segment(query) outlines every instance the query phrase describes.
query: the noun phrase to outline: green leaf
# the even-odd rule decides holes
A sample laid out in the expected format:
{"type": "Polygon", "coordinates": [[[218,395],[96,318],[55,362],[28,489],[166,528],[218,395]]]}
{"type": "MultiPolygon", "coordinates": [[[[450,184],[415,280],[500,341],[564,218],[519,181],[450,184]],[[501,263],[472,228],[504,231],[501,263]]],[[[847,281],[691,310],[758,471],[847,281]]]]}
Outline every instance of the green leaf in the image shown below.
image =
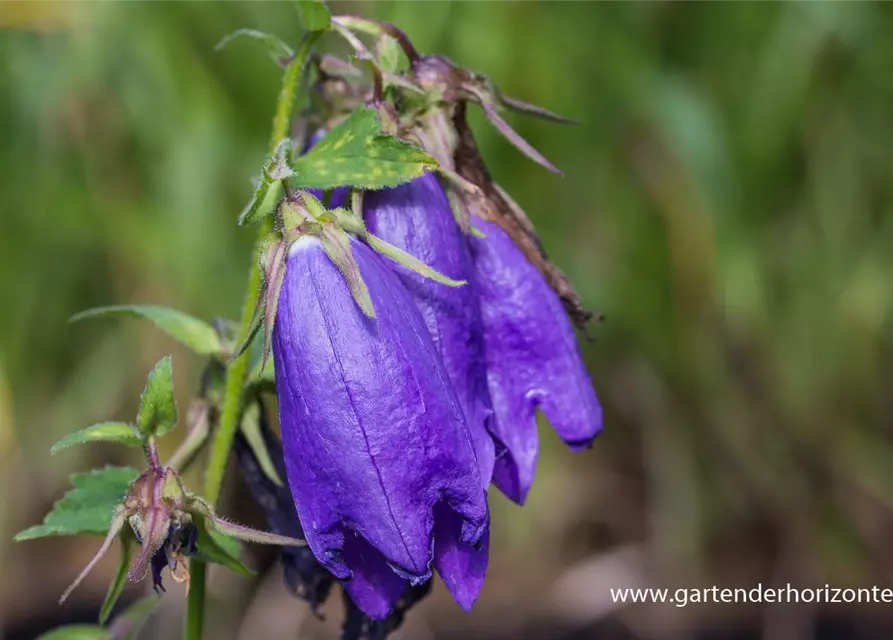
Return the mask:
{"type": "Polygon", "coordinates": [[[149,617],[154,611],[160,601],[160,595],[153,594],[144,597],[134,603],[115,619],[110,626],[110,638],[117,640],[136,640],[149,617]]]}
{"type": "Polygon", "coordinates": [[[295,159],[292,165],[297,175],[289,180],[296,187],[329,189],[341,186],[376,189],[405,183],[437,167],[437,162],[425,152],[401,140],[381,133],[381,126],[375,109],[368,107],[360,107],[330,132],[306,154],[295,159]]]}
{"type": "Polygon", "coordinates": [[[136,430],[131,424],[117,422],[107,422],[93,425],[63,438],[53,445],[51,449],[51,455],[61,450],[76,444],[102,441],[115,442],[131,446],[140,446],[143,442],[136,430]]]}
{"type": "Polygon", "coordinates": [[[56,628],[39,636],[36,640],[108,640],[110,637],[110,631],[98,625],[74,624],[56,628]]]}
{"type": "Polygon", "coordinates": [[[130,527],[124,527],[119,535],[122,548],[121,555],[115,577],[110,585],[100,610],[99,623],[104,625],[110,616],[122,592],[127,581],[127,577],[134,551],[138,543],[130,527]]]}
{"type": "Polygon", "coordinates": [[[74,488],[65,494],[54,506],[52,510],[45,518],[43,524],[26,529],[15,536],[16,541],[26,540],[53,535],[70,535],[85,534],[105,536],[109,530],[116,508],[127,492],[130,484],[139,474],[136,470],[128,467],[114,467],[110,466],[85,473],[72,474],[71,479],[74,488]]]}
{"type": "Polygon", "coordinates": [[[238,540],[230,538],[208,529],[203,517],[196,517],[195,523],[199,533],[196,543],[197,555],[202,560],[215,563],[224,566],[237,573],[246,577],[254,576],[254,571],[242,563],[239,558],[241,546],[238,540]]]}
{"type": "Polygon", "coordinates": [[[297,0],[298,8],[302,23],[305,29],[309,31],[318,31],[329,30],[331,23],[331,14],[324,0],[297,0]]]}
{"type": "Polygon", "coordinates": [[[276,486],[283,487],[283,481],[279,476],[265,444],[260,424],[261,410],[258,401],[252,403],[245,409],[241,425],[241,430],[257,460],[262,471],[276,486]]]}
{"type": "Polygon", "coordinates": [[[329,258],[338,268],[344,277],[352,296],[357,304],[366,316],[372,319],[376,317],[374,306],[367,285],[363,279],[358,265],[352,253],[350,243],[350,236],[343,230],[333,225],[326,225],[320,238],[323,248],[329,258]]]}
{"type": "Polygon", "coordinates": [[[162,306],[152,305],[122,305],[95,308],[84,311],[73,316],[69,321],[74,322],[84,319],[111,316],[132,316],[148,319],[161,329],[196,353],[203,355],[213,355],[221,353],[223,349],[219,336],[212,326],[204,321],[179,311],[162,306]]]}
{"type": "Polygon", "coordinates": [[[140,433],[144,437],[156,436],[161,437],[171,430],[177,423],[177,412],[173,392],[172,369],[172,361],[170,356],[166,356],[160,360],[149,374],[146,386],[142,395],[140,408],[137,417],[137,425],[140,433]]]}
{"type": "Polygon", "coordinates": [[[218,51],[226,47],[229,43],[238,38],[247,38],[255,41],[265,47],[273,60],[278,63],[290,60],[294,54],[293,50],[277,36],[258,30],[246,28],[242,28],[237,30],[223,38],[216,46],[214,50],[218,51]]]}
{"type": "Polygon", "coordinates": [[[264,169],[260,180],[257,184],[252,198],[240,214],[238,221],[239,225],[253,224],[261,221],[273,213],[282,195],[282,180],[292,177],[294,174],[288,163],[291,147],[291,140],[285,139],[277,147],[264,169]]]}

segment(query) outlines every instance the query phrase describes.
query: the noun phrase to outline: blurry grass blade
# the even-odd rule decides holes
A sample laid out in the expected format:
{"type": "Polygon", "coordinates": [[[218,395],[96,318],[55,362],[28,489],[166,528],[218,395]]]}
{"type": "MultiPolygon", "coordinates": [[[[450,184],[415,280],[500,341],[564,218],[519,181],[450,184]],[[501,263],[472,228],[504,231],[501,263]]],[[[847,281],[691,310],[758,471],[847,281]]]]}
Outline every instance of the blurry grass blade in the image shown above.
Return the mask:
{"type": "Polygon", "coordinates": [[[124,527],[119,536],[121,543],[122,551],[115,577],[110,585],[100,610],[99,617],[99,623],[103,625],[107,622],[122,592],[127,581],[127,576],[130,565],[137,542],[132,530],[128,527],[124,527]]]}
{"type": "Polygon", "coordinates": [[[204,321],[174,309],[155,305],[122,305],[95,308],[81,312],[71,317],[69,321],[74,322],[85,319],[112,316],[130,316],[148,319],[165,332],[188,347],[193,351],[202,355],[213,355],[221,353],[223,349],[219,336],[212,326],[204,321]]]}
{"type": "Polygon", "coordinates": [[[142,397],[137,419],[137,425],[140,433],[145,437],[160,437],[166,434],[176,425],[178,417],[173,391],[172,370],[172,361],[170,356],[165,356],[156,365],[150,373],[142,397]]]}
{"type": "Polygon", "coordinates": [[[61,450],[76,444],[104,441],[109,442],[115,442],[131,446],[140,446],[143,442],[136,430],[131,424],[117,422],[107,422],[93,425],[63,438],[52,446],[50,454],[54,454],[61,450]]]}
{"type": "Polygon", "coordinates": [[[193,399],[187,412],[186,422],[188,431],[186,436],[172,456],[167,460],[167,465],[178,472],[182,472],[190,465],[206,442],[210,431],[210,410],[207,402],[201,399],[193,399]]]}
{"type": "Polygon", "coordinates": [[[251,577],[255,573],[239,559],[240,549],[240,542],[222,535],[208,529],[202,517],[194,519],[199,535],[196,544],[199,559],[221,565],[245,577],[251,577]]]}
{"type": "Polygon", "coordinates": [[[464,286],[468,282],[461,280],[455,280],[435,270],[417,258],[393,245],[371,234],[367,234],[366,239],[370,246],[378,252],[392,259],[422,276],[448,286],[455,287],[464,286]]]}
{"type": "Polygon", "coordinates": [[[127,493],[129,485],[139,475],[136,470],[128,467],[114,467],[110,466],[84,473],[72,474],[71,479],[74,488],[68,491],[54,506],[52,510],[45,518],[43,524],[24,530],[14,537],[18,541],[53,535],[74,535],[78,534],[105,535],[109,529],[115,509],[127,493]]]}
{"type": "Polygon", "coordinates": [[[253,40],[259,43],[265,47],[274,61],[278,63],[286,62],[292,58],[294,54],[293,50],[281,40],[278,36],[254,29],[243,28],[239,29],[225,37],[216,45],[215,50],[218,51],[226,47],[229,43],[238,38],[245,38],[253,40]]]}
{"type": "Polygon", "coordinates": [[[137,640],[150,615],[154,612],[160,601],[160,595],[151,594],[137,601],[125,610],[122,614],[115,618],[110,627],[110,640],[137,640]]]}
{"type": "Polygon", "coordinates": [[[39,636],[36,640],[111,640],[109,630],[97,625],[75,624],[56,628],[39,636]]]}
{"type": "Polygon", "coordinates": [[[247,441],[263,472],[276,486],[283,487],[283,482],[276,469],[265,444],[260,424],[261,410],[258,404],[260,400],[253,402],[245,409],[241,426],[241,431],[247,441]]]}
{"type": "Polygon", "coordinates": [[[302,24],[307,31],[319,31],[328,30],[331,25],[331,14],[324,0],[297,0],[297,4],[302,24]]]}

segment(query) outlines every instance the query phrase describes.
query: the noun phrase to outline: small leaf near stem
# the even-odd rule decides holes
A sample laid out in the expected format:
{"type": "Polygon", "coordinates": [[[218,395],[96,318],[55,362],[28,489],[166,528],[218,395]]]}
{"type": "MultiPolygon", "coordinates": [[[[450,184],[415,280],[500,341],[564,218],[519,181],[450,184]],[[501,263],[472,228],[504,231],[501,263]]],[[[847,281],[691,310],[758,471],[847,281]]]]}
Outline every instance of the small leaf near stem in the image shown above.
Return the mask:
{"type": "Polygon", "coordinates": [[[330,28],[332,19],[331,14],[324,0],[298,0],[297,4],[302,24],[307,31],[324,31],[330,28]]]}
{"type": "Polygon", "coordinates": [[[288,181],[293,187],[328,189],[345,186],[373,189],[399,185],[438,167],[436,160],[423,151],[397,138],[382,134],[377,110],[370,107],[358,107],[350,116],[335,127],[306,154],[294,160],[295,177],[288,181]]]}
{"type": "Polygon", "coordinates": [[[223,352],[223,346],[217,333],[211,325],[204,321],[177,310],[155,305],[118,305],[88,309],[71,317],[68,322],[75,322],[86,319],[114,316],[129,316],[145,318],[196,353],[203,355],[216,355],[223,352]]]}
{"type": "Polygon", "coordinates": [[[93,425],[63,438],[53,445],[51,449],[51,454],[55,454],[64,449],[77,444],[103,441],[110,442],[115,442],[129,446],[141,446],[143,442],[134,426],[126,423],[116,422],[107,422],[93,425]]]}
{"type": "Polygon", "coordinates": [[[177,423],[177,412],[173,392],[172,369],[172,361],[170,356],[166,356],[159,361],[150,373],[142,396],[141,403],[137,418],[137,426],[141,435],[144,439],[153,436],[161,437],[170,431],[177,423]]]}
{"type": "Polygon", "coordinates": [[[95,469],[89,472],[72,474],[71,479],[73,488],[54,504],[52,511],[46,515],[42,524],[27,529],[17,534],[14,539],[20,541],[55,535],[77,535],[82,534],[104,536],[109,529],[113,514],[117,506],[127,493],[130,483],[138,477],[139,473],[134,469],[127,467],[115,467],[110,466],[100,469],[95,469]]]}
{"type": "Polygon", "coordinates": [[[254,29],[243,28],[237,30],[223,38],[215,47],[215,51],[220,51],[234,40],[241,38],[246,38],[256,41],[265,47],[273,60],[279,64],[286,63],[293,57],[294,53],[289,46],[282,41],[278,36],[254,29]]]}

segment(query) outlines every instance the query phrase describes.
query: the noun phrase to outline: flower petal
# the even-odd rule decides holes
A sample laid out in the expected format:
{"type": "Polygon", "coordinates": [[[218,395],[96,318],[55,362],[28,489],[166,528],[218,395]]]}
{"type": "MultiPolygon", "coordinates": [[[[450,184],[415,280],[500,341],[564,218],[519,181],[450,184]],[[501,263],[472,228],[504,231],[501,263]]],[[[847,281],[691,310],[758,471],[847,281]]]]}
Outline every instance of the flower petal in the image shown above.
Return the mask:
{"type": "MultiPolygon", "coordinates": [[[[460,406],[419,312],[395,274],[367,247],[354,239],[350,245],[377,311],[377,320],[368,319],[357,307],[340,272],[328,258],[316,238],[304,237],[291,246],[274,332],[275,367],[287,476],[307,541],[321,563],[340,579],[348,579],[359,569],[346,546],[355,534],[366,540],[392,568],[419,581],[429,576],[434,519],[432,509],[441,498],[462,515],[463,542],[476,545],[485,532],[488,514],[472,443],[460,406]]],[[[389,585],[369,581],[385,600],[390,597],[389,585]]]]}
{"type": "Polygon", "coordinates": [[[446,505],[442,503],[435,506],[435,533],[434,566],[452,596],[466,611],[470,611],[482,588],[487,569],[489,548],[489,531],[486,532],[478,545],[472,546],[461,544],[462,518],[446,505]]]}
{"type": "MultiPolygon", "coordinates": [[[[487,429],[492,410],[486,379],[483,354],[483,336],[476,290],[471,283],[458,287],[449,287],[422,276],[405,267],[391,263],[412,296],[438,349],[464,412],[474,440],[483,486],[489,485],[494,465],[494,446],[487,429]]],[[[364,217],[368,230],[373,234],[407,252],[441,273],[457,280],[468,280],[472,272],[471,257],[463,234],[456,223],[448,200],[435,175],[429,174],[395,188],[366,192],[364,200],[364,217]]]]}
{"type": "Polygon", "coordinates": [[[484,233],[484,238],[470,237],[485,336],[485,352],[489,388],[495,414],[493,431],[497,438],[497,456],[493,482],[512,500],[523,504],[534,477],[538,450],[535,408],[540,407],[555,429],[570,447],[576,449],[586,447],[602,429],[602,411],[579,351],[573,329],[559,299],[537,269],[525,257],[498,225],[474,217],[472,223],[484,233]]]}

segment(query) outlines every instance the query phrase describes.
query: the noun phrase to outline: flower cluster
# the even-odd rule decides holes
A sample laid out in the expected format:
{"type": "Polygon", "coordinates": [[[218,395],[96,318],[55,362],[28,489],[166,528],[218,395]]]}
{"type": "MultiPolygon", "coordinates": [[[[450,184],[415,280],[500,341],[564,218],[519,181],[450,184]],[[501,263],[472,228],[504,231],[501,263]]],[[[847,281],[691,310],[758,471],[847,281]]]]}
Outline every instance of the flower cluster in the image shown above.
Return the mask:
{"type": "MultiPolygon", "coordinates": [[[[405,122],[401,134],[438,158],[442,175],[428,173],[396,187],[363,191],[340,188],[328,194],[326,210],[322,192],[292,191],[278,209],[282,238],[267,254],[267,328],[274,361],[285,470],[302,530],[318,563],[340,581],[362,615],[374,620],[385,619],[436,571],[456,601],[469,610],[481,591],[487,566],[489,531],[487,490],[491,482],[516,503],[523,504],[534,479],[538,452],[537,409],[541,410],[571,449],[587,448],[602,427],[601,409],[578,349],[571,318],[580,307],[568,283],[546,258],[529,222],[517,206],[490,181],[463,121],[465,97],[454,91],[442,107],[426,104],[425,115],[407,119],[395,106],[372,99],[372,106],[405,122]],[[445,139],[462,141],[446,149],[425,142],[445,139]],[[450,119],[430,117],[450,110],[450,119]],[[351,212],[339,206],[351,201],[351,212]]],[[[433,61],[422,57],[405,77],[416,75],[433,61]]],[[[427,68],[419,91],[431,90],[432,74],[427,68]]],[[[433,71],[454,68],[438,57],[433,71]]],[[[466,82],[461,74],[454,73],[443,82],[466,82]]]]}

